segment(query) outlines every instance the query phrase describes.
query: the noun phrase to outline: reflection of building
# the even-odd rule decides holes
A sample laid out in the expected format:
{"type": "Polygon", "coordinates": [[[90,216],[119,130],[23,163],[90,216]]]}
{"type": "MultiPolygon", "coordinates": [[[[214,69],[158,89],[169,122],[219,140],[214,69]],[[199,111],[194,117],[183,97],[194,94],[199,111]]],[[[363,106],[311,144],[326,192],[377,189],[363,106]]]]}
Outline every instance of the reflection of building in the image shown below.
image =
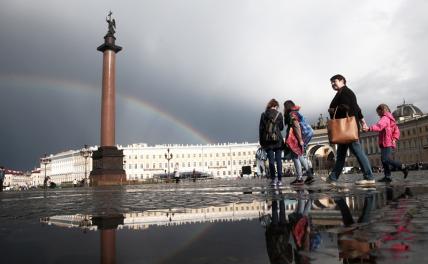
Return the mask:
{"type": "MultiPolygon", "coordinates": [[[[246,220],[261,219],[266,216],[271,214],[271,202],[255,200],[251,202],[232,203],[216,206],[210,206],[195,208],[178,208],[151,210],[123,214],[124,219],[122,224],[118,225],[117,229],[146,229],[152,226],[174,226],[186,224],[213,222],[229,222],[246,220]]],[[[342,221],[342,217],[332,198],[322,198],[313,202],[310,212],[311,218],[314,224],[326,226],[340,225],[342,221]]],[[[62,215],[49,217],[41,219],[41,223],[63,227],[74,228],[81,228],[87,230],[97,230],[97,226],[93,222],[94,216],[78,214],[76,215],[62,215]]],[[[351,211],[357,213],[363,210],[364,204],[364,195],[359,196],[347,196],[345,200],[351,211]]],[[[284,199],[286,217],[297,210],[297,199],[284,199]]],[[[375,208],[382,208],[386,203],[385,192],[379,192],[375,194],[375,208]]]]}
{"type": "MultiPolygon", "coordinates": [[[[236,221],[256,219],[267,212],[267,204],[263,201],[254,201],[246,203],[234,203],[218,206],[210,206],[198,208],[177,208],[153,210],[149,210],[142,212],[125,213],[124,216],[123,224],[119,225],[118,229],[128,228],[131,229],[145,229],[151,226],[171,226],[194,223],[214,222],[225,221],[236,221]]],[[[62,215],[49,217],[41,219],[41,223],[71,228],[76,227],[88,230],[97,230],[97,226],[93,224],[93,217],[89,215],[84,215],[79,214],[75,215],[62,215]]],[[[288,209],[292,210],[293,206],[288,209]]]]}
{"type": "MultiPolygon", "coordinates": [[[[423,113],[419,108],[411,104],[407,104],[403,104],[398,106],[396,110],[393,113],[399,127],[401,134],[399,142],[398,140],[397,148],[395,151],[395,158],[406,164],[412,164],[422,162],[428,162],[428,115],[423,113]]],[[[378,134],[373,132],[361,133],[361,142],[366,153],[367,153],[372,166],[382,167],[380,156],[380,150],[378,144],[378,134]]],[[[348,166],[359,166],[354,156],[348,159],[348,166]]]]}

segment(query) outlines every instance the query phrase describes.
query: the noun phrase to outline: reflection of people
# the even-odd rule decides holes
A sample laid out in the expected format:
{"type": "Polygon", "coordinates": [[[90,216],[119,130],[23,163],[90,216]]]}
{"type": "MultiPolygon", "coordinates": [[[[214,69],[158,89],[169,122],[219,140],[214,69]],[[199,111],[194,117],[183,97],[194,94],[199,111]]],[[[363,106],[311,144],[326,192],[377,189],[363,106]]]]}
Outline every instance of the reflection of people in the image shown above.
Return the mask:
{"type": "MultiPolygon", "coordinates": [[[[313,200],[309,198],[306,200],[298,197],[296,208],[294,212],[289,215],[289,221],[290,223],[295,246],[294,254],[296,263],[310,263],[310,258],[305,254],[300,254],[303,252],[309,252],[313,251],[319,247],[320,241],[320,234],[313,229],[311,217],[309,215],[313,200]]],[[[302,195],[302,191],[297,191],[298,195],[302,195]]]]}
{"type": "MultiPolygon", "coordinates": [[[[345,231],[338,234],[339,257],[343,259],[343,263],[348,263],[357,261],[359,263],[367,262],[372,263],[376,262],[376,257],[371,252],[379,247],[380,240],[373,240],[365,233],[363,228],[351,228],[354,223],[355,223],[353,217],[344,197],[336,197],[334,200],[341,213],[344,226],[351,229],[345,229],[345,231]]],[[[370,221],[371,215],[371,211],[373,210],[374,202],[374,195],[371,193],[367,193],[364,199],[364,203],[362,211],[357,223],[366,223],[370,221]]]]}
{"type": "Polygon", "coordinates": [[[272,207],[271,222],[266,226],[266,230],[265,234],[267,250],[270,261],[271,264],[293,263],[293,251],[292,246],[290,242],[290,232],[289,225],[286,220],[285,209],[285,203],[283,199],[279,200],[272,200],[272,207]],[[278,208],[279,210],[279,216],[278,213],[278,208]]]}
{"type": "MultiPolygon", "coordinates": [[[[329,107],[330,118],[344,118],[347,116],[354,116],[358,120],[357,125],[367,129],[367,124],[365,123],[364,118],[358,105],[356,97],[352,90],[346,86],[346,79],[341,75],[336,75],[330,78],[332,87],[337,92],[329,107]]],[[[355,155],[363,172],[364,179],[356,181],[355,183],[363,185],[374,184],[375,182],[370,163],[361,146],[360,142],[356,141],[348,144],[337,144],[337,158],[334,167],[326,181],[333,184],[338,181],[338,180],[344,166],[347,152],[349,148],[354,156],[355,155]]]]}
{"type": "Polygon", "coordinates": [[[3,184],[5,176],[5,170],[3,166],[0,166],[0,192],[3,191],[3,184]]]}
{"type": "Polygon", "coordinates": [[[272,208],[271,221],[266,227],[266,242],[269,258],[271,263],[292,263],[294,259],[296,263],[310,263],[310,259],[307,253],[315,250],[319,247],[321,240],[320,234],[314,230],[309,213],[312,206],[312,199],[305,200],[300,197],[298,197],[295,211],[288,216],[289,221],[286,220],[285,203],[284,199],[272,201],[272,208]]]}
{"type": "Polygon", "coordinates": [[[74,179],[73,182],[73,187],[77,187],[77,179],[74,179]]]}

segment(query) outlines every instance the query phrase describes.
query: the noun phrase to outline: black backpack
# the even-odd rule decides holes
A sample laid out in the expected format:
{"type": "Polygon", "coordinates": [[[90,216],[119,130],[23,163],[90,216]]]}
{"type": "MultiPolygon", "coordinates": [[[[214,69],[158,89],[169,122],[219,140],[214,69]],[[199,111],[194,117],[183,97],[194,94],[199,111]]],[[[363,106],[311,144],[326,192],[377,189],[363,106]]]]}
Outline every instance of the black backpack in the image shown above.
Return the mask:
{"type": "Polygon", "coordinates": [[[277,143],[280,139],[278,131],[278,127],[276,121],[279,115],[279,111],[274,118],[268,118],[264,113],[265,123],[265,124],[262,137],[265,143],[272,144],[273,144],[277,143]]]}

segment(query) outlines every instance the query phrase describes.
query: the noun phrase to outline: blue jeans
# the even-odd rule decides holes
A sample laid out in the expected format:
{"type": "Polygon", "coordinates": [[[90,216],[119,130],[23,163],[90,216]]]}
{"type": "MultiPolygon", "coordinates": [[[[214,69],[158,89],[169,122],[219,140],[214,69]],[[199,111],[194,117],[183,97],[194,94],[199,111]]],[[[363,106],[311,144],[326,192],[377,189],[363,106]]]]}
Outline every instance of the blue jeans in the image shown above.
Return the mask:
{"type": "Polygon", "coordinates": [[[294,164],[297,176],[297,179],[301,179],[303,175],[302,168],[302,164],[305,169],[307,174],[307,176],[311,177],[312,176],[312,172],[311,169],[308,164],[306,157],[302,155],[298,156],[297,154],[293,153],[291,155],[292,160],[294,164]]]}
{"type": "Polygon", "coordinates": [[[372,172],[371,166],[367,157],[363,151],[360,143],[358,141],[348,144],[338,144],[336,161],[332,172],[330,173],[329,178],[334,181],[338,181],[340,174],[341,174],[345,163],[346,155],[348,147],[352,153],[356,157],[363,172],[364,179],[369,180],[375,179],[372,172]]]}
{"type": "Polygon", "coordinates": [[[269,165],[270,175],[272,179],[275,179],[275,171],[277,171],[278,182],[279,181],[281,181],[282,177],[282,158],[281,160],[282,149],[268,149],[266,150],[269,163],[269,165]],[[275,170],[275,163],[276,161],[276,166],[277,170],[275,170]]]}
{"type": "Polygon", "coordinates": [[[393,160],[392,157],[392,147],[384,147],[386,148],[381,148],[381,161],[383,166],[384,172],[384,174],[386,178],[390,178],[391,176],[391,171],[390,166],[396,169],[397,170],[401,170],[402,164],[398,161],[393,160]]]}

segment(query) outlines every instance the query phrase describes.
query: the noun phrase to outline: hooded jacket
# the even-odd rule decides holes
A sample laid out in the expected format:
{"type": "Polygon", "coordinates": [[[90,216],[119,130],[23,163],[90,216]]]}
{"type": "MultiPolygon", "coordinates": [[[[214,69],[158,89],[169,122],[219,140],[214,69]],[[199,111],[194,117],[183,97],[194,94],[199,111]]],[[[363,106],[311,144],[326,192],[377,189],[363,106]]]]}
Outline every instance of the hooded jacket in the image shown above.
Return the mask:
{"type": "Polygon", "coordinates": [[[394,118],[390,112],[386,112],[380,119],[377,123],[369,127],[369,131],[378,132],[379,132],[379,146],[382,147],[391,147],[395,148],[395,141],[397,141],[398,140],[400,136],[400,132],[394,118]]]}

